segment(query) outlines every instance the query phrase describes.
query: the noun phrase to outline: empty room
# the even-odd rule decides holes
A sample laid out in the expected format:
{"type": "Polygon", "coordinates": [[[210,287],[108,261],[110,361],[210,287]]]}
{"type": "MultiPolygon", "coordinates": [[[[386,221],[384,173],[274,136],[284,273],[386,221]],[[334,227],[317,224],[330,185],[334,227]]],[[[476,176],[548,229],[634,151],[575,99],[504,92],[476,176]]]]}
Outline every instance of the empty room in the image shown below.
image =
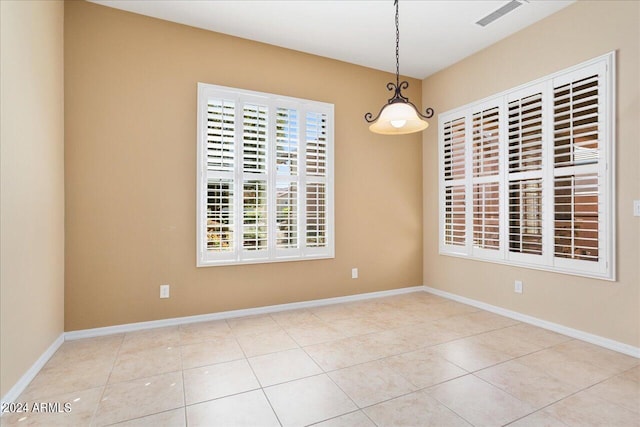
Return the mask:
{"type": "Polygon", "coordinates": [[[278,0],[0,0],[1,107],[0,138],[0,389],[2,426],[473,426],[640,426],[640,1],[539,0],[278,0]]]}

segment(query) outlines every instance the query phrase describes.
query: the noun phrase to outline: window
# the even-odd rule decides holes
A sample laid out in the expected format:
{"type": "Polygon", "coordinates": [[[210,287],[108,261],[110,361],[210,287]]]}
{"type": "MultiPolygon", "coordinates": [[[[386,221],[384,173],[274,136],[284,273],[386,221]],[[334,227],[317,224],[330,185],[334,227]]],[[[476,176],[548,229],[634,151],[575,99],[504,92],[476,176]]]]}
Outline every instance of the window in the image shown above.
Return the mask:
{"type": "Polygon", "coordinates": [[[613,138],[614,52],[478,102],[439,115],[440,217],[440,254],[450,255],[599,278],[614,280],[614,225],[613,138]]]}
{"type": "Polygon", "coordinates": [[[199,83],[198,88],[198,151],[197,266],[204,266],[330,258],[334,257],[333,206],[333,105],[324,103],[199,83]]]}

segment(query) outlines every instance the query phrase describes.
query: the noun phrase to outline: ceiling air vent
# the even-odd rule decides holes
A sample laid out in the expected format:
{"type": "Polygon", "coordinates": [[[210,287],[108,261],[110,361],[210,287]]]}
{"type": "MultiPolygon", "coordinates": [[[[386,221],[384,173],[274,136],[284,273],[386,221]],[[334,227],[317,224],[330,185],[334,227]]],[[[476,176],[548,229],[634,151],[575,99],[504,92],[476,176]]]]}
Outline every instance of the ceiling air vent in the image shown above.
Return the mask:
{"type": "Polygon", "coordinates": [[[480,26],[484,27],[517,8],[523,4],[519,1],[513,0],[476,22],[480,26]]]}

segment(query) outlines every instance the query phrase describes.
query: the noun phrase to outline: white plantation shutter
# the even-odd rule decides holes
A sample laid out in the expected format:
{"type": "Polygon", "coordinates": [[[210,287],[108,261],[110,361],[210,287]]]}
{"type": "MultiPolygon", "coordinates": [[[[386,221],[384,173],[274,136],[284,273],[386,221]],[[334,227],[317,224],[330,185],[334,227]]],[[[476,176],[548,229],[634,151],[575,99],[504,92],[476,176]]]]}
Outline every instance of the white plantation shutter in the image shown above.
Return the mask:
{"type": "Polygon", "coordinates": [[[211,85],[199,84],[198,101],[198,266],[281,261],[333,257],[333,105],[211,85]]]}
{"type": "Polygon", "coordinates": [[[542,154],[543,150],[542,141],[543,134],[542,111],[542,92],[522,97],[516,95],[515,99],[508,101],[508,163],[509,173],[513,174],[534,171],[538,172],[542,170],[542,154]]]}
{"type": "Polygon", "coordinates": [[[299,131],[299,124],[298,111],[288,108],[278,108],[276,120],[276,152],[277,174],[283,176],[298,176],[299,131]]]}
{"type": "Polygon", "coordinates": [[[465,207],[466,203],[466,190],[464,185],[452,185],[445,188],[445,199],[444,206],[445,214],[444,244],[463,247],[466,246],[466,211],[465,207]]]}
{"type": "Polygon", "coordinates": [[[327,229],[326,177],[327,145],[327,118],[325,114],[313,112],[308,112],[305,117],[306,125],[306,146],[305,157],[306,179],[306,245],[310,248],[324,247],[327,243],[326,235],[327,229]]]}
{"type": "Polygon", "coordinates": [[[557,257],[598,262],[598,242],[599,208],[598,198],[599,190],[597,174],[585,174],[583,175],[567,175],[556,177],[554,182],[555,200],[555,230],[554,234],[555,246],[554,255],[557,257]]]}
{"type": "Polygon", "coordinates": [[[218,179],[209,179],[207,185],[206,212],[207,229],[206,244],[208,251],[221,252],[231,252],[235,250],[234,235],[234,190],[232,180],[218,179]]]}
{"type": "MultiPolygon", "coordinates": [[[[537,255],[542,255],[543,251],[543,244],[542,233],[543,227],[542,204],[542,179],[513,180],[509,180],[509,194],[508,198],[509,208],[509,252],[514,253],[537,255]]],[[[510,255],[510,259],[517,259],[515,255],[510,255]]],[[[532,258],[527,261],[533,262],[532,258]]]]}
{"type": "Polygon", "coordinates": [[[465,248],[467,243],[466,234],[466,188],[465,184],[466,132],[466,118],[462,117],[443,122],[442,126],[444,138],[440,164],[441,172],[441,184],[444,188],[444,192],[441,196],[441,216],[445,219],[441,230],[440,243],[441,247],[449,247],[452,252],[455,247],[465,248]]]}
{"type": "Polygon", "coordinates": [[[207,103],[207,170],[220,172],[227,171],[233,171],[234,166],[235,120],[235,104],[233,101],[220,99],[222,100],[212,100],[207,103]]]}
{"type": "Polygon", "coordinates": [[[307,247],[324,247],[326,244],[326,198],[325,185],[321,183],[308,183],[306,187],[306,239],[307,247]]]}
{"type": "Polygon", "coordinates": [[[294,109],[281,107],[277,109],[276,122],[276,166],[277,170],[276,189],[276,221],[277,225],[276,240],[276,245],[279,250],[295,249],[299,248],[299,225],[300,221],[298,216],[300,211],[298,202],[300,181],[299,176],[300,119],[299,112],[294,109]]]}
{"type": "Polygon", "coordinates": [[[614,52],[487,99],[440,115],[440,253],[528,267],[608,279],[614,279],[614,229],[613,140],[614,52]]]}
{"type": "Polygon", "coordinates": [[[543,142],[544,129],[543,114],[543,87],[539,85],[511,94],[507,98],[508,104],[508,133],[507,137],[508,151],[507,161],[508,169],[508,198],[507,202],[508,220],[508,259],[524,261],[531,263],[542,263],[543,245],[543,200],[542,196],[543,158],[544,151],[543,142]]]}
{"type": "Polygon", "coordinates": [[[326,177],[327,138],[327,118],[325,114],[313,112],[306,113],[306,154],[305,158],[307,175],[319,177],[326,177]]]}
{"type": "Polygon", "coordinates": [[[561,168],[587,164],[597,164],[598,160],[599,136],[599,109],[601,104],[600,81],[598,74],[594,74],[586,77],[577,79],[554,87],[554,163],[556,168],[561,168]]]}
{"type": "Polygon", "coordinates": [[[268,247],[268,225],[269,217],[267,205],[267,146],[269,142],[267,134],[268,120],[268,106],[249,103],[243,105],[242,148],[243,155],[242,162],[242,178],[243,182],[242,193],[242,250],[254,252],[244,256],[252,258],[267,257],[266,251],[268,247]]]}
{"type": "Polygon", "coordinates": [[[267,143],[268,107],[260,105],[250,105],[243,105],[243,159],[242,164],[244,173],[265,173],[267,166],[267,143]]]}
{"type": "Polygon", "coordinates": [[[499,186],[500,172],[500,107],[491,103],[480,106],[478,111],[472,112],[472,180],[472,232],[474,253],[479,256],[497,256],[496,251],[500,250],[500,190],[499,186]]]}
{"type": "Polygon", "coordinates": [[[444,123],[444,176],[446,181],[456,180],[465,178],[465,143],[466,145],[465,121],[464,117],[444,123]]]}
{"type": "Polygon", "coordinates": [[[279,182],[277,190],[277,203],[276,207],[277,215],[277,224],[278,228],[276,246],[281,249],[298,248],[298,237],[299,239],[298,226],[299,223],[298,216],[299,211],[298,206],[298,186],[295,182],[285,183],[279,182]]]}
{"type": "Polygon", "coordinates": [[[500,249],[499,208],[499,186],[498,182],[492,182],[488,183],[479,183],[473,185],[473,239],[475,247],[494,250],[500,249]]]}
{"type": "Polygon", "coordinates": [[[604,193],[607,179],[606,155],[607,125],[607,101],[605,73],[607,69],[605,64],[596,64],[569,75],[554,79],[553,85],[554,217],[554,255],[556,265],[577,270],[598,272],[607,270],[607,254],[610,250],[602,239],[609,203],[604,202],[608,195],[604,193]]]}
{"type": "Polygon", "coordinates": [[[207,102],[206,124],[207,128],[206,135],[206,168],[207,190],[205,207],[206,213],[206,247],[209,252],[228,254],[235,250],[234,192],[233,179],[233,174],[235,159],[235,126],[236,118],[234,101],[226,99],[214,99],[207,102]]]}
{"type": "Polygon", "coordinates": [[[246,250],[266,250],[267,248],[268,225],[267,218],[267,186],[265,181],[259,180],[248,180],[243,183],[243,238],[242,247],[246,250]]]}
{"type": "Polygon", "coordinates": [[[472,122],[473,126],[473,160],[472,169],[474,178],[487,176],[494,177],[498,176],[499,170],[499,107],[496,106],[479,111],[473,114],[472,122]]]}

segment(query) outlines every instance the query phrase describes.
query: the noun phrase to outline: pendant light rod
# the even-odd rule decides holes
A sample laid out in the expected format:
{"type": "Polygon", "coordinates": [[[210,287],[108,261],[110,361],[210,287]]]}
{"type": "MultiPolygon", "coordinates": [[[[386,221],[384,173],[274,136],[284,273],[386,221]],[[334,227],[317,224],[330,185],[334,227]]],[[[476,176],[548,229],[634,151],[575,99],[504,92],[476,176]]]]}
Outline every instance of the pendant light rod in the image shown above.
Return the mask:
{"type": "MultiPolygon", "coordinates": [[[[416,119],[422,118],[427,119],[433,117],[434,111],[432,108],[427,108],[423,115],[414,104],[406,97],[402,95],[402,89],[406,89],[409,87],[409,83],[405,81],[400,82],[399,73],[399,3],[398,5],[399,0],[394,0],[395,12],[396,42],[395,50],[396,62],[396,83],[390,82],[386,86],[389,91],[395,92],[393,96],[387,100],[387,103],[383,106],[375,117],[369,112],[365,114],[364,118],[369,123],[374,123],[380,118],[384,109],[393,104],[400,103],[406,104],[414,108],[416,115],[416,119]]],[[[370,129],[375,132],[374,124],[370,129]]],[[[393,132],[396,133],[410,133],[408,132],[400,132],[393,132]]],[[[429,125],[425,123],[424,127],[429,125]]]]}
{"type": "Polygon", "coordinates": [[[396,10],[395,15],[396,37],[396,48],[395,52],[396,56],[396,85],[398,88],[399,84],[399,7],[398,0],[394,0],[394,5],[396,10]]]}

